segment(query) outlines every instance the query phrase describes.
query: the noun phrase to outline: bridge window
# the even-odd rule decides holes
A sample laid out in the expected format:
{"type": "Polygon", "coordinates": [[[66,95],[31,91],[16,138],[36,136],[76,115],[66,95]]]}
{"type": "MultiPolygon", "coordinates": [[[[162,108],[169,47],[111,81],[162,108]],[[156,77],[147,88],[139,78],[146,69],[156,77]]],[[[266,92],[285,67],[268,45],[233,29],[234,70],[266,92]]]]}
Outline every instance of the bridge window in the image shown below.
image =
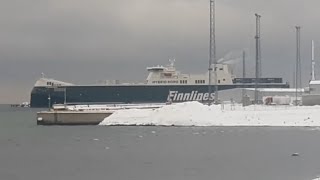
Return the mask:
{"type": "Polygon", "coordinates": [[[53,82],[47,82],[47,85],[53,86],[54,85],[53,82]]]}
{"type": "Polygon", "coordinates": [[[205,80],[195,80],[195,83],[198,84],[204,84],[205,82],[205,80]]]}

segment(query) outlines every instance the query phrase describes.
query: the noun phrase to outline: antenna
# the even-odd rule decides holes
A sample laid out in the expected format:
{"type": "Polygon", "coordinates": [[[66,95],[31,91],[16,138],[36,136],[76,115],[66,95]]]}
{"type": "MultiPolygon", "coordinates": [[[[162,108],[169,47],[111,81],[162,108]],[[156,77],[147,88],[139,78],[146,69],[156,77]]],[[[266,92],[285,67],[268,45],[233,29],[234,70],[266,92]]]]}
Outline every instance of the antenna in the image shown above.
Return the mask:
{"type": "Polygon", "coordinates": [[[255,15],[256,17],[256,34],[255,38],[256,42],[256,57],[255,74],[255,100],[254,98],[255,104],[258,104],[259,93],[258,92],[258,83],[260,82],[261,74],[261,58],[260,41],[260,21],[261,15],[260,15],[256,13],[255,15]]]}
{"type": "Polygon", "coordinates": [[[312,64],[312,69],[311,80],[314,81],[315,79],[315,66],[314,51],[314,42],[312,39],[311,44],[311,58],[312,56],[311,60],[312,64]]]}
{"type": "Polygon", "coordinates": [[[170,67],[174,67],[175,59],[169,59],[170,65],[170,67]]]}

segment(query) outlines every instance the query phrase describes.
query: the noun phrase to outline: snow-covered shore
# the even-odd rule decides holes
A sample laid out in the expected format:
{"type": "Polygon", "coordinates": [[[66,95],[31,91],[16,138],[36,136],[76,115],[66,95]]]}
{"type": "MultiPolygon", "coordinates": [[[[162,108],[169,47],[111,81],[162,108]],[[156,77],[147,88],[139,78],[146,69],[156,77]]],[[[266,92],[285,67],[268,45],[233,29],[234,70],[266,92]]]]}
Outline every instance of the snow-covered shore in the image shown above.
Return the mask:
{"type": "Polygon", "coordinates": [[[144,125],[167,126],[244,126],[316,126],[320,126],[320,106],[305,106],[307,107],[299,106],[300,107],[292,106],[271,106],[255,105],[244,107],[240,105],[212,105],[210,106],[202,104],[198,102],[187,102],[169,105],[168,105],[155,109],[131,109],[119,110],[110,116],[104,119],[99,125],[144,125]]]}

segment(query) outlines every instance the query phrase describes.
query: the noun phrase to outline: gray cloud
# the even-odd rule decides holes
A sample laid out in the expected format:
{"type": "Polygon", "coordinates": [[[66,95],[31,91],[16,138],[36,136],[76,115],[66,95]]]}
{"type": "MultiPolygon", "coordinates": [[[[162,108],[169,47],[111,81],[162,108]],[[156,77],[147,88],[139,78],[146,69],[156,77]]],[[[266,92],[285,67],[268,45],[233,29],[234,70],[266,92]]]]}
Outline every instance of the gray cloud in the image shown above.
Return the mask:
{"type": "MultiPolygon", "coordinates": [[[[58,79],[80,83],[89,83],[104,79],[142,80],[146,77],[145,67],[150,65],[165,64],[168,58],[176,58],[178,68],[185,72],[192,72],[197,73],[206,71],[208,55],[208,9],[208,0],[125,0],[121,1],[111,0],[106,1],[100,0],[43,0],[3,0],[0,9],[0,103],[17,102],[28,100],[31,88],[42,72],[58,79]]],[[[298,24],[302,26],[302,52],[304,83],[306,85],[310,75],[310,40],[315,39],[316,48],[320,47],[319,28],[317,20],[320,15],[317,9],[320,5],[320,1],[314,0],[303,1],[293,0],[244,0],[240,1],[224,0],[216,0],[216,13],[217,57],[222,57],[230,51],[247,49],[249,67],[253,67],[254,57],[255,12],[261,13],[263,74],[267,76],[280,76],[291,82],[295,58],[295,31],[294,26],[298,24]]],[[[235,65],[235,72],[239,74],[241,66],[235,65]]],[[[316,51],[317,61],[320,54],[316,51]]],[[[320,67],[318,62],[317,69],[320,67]]]]}

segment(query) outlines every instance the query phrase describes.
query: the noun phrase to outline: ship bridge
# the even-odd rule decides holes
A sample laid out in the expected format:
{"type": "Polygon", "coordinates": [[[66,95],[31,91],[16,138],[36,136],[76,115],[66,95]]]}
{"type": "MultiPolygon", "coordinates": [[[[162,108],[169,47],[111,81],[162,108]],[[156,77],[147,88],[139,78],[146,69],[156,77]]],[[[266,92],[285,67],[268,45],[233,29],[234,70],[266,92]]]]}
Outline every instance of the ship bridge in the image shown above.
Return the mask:
{"type": "Polygon", "coordinates": [[[147,69],[149,72],[153,72],[164,71],[166,68],[162,66],[157,66],[153,67],[147,67],[147,69]]]}
{"type": "Polygon", "coordinates": [[[35,86],[36,87],[50,87],[55,86],[53,87],[64,86],[73,86],[74,84],[61,81],[60,81],[53,79],[45,78],[44,77],[40,78],[40,79],[36,81],[35,86]]]}

